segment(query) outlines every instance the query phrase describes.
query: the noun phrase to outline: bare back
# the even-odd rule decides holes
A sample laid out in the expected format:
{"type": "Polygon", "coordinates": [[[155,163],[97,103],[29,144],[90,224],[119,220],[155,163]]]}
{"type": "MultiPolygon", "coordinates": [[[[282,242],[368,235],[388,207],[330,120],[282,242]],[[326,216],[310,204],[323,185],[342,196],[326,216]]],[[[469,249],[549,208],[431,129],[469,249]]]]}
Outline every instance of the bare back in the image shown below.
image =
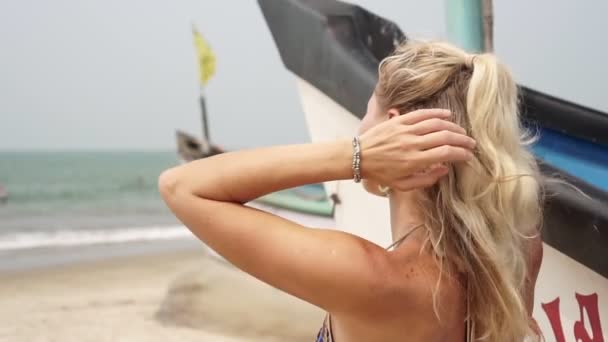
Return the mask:
{"type": "MultiPolygon", "coordinates": [[[[466,341],[466,318],[467,314],[466,283],[463,276],[442,274],[437,297],[438,311],[441,321],[437,319],[433,304],[433,292],[441,273],[432,255],[427,251],[420,252],[422,242],[419,236],[403,243],[398,249],[390,252],[394,267],[386,271],[387,286],[381,290],[378,300],[382,305],[375,304],[359,309],[356,314],[346,313],[332,313],[329,323],[334,342],[348,341],[352,342],[379,341],[450,341],[459,342],[466,341]],[[416,300],[412,301],[412,290],[417,291],[416,300]]],[[[528,243],[528,261],[529,276],[523,297],[531,317],[534,298],[534,288],[542,259],[542,240],[538,237],[528,243]]]]}

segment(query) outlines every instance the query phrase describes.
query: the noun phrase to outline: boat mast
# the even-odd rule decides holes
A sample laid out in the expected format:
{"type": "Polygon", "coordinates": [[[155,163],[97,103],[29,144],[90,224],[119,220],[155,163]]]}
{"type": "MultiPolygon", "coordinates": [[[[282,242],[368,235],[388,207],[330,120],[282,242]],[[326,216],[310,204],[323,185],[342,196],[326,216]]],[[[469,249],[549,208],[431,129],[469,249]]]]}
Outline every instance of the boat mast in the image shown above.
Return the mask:
{"type": "Polygon", "coordinates": [[[493,52],[493,7],[492,0],[446,0],[447,20],[447,30],[450,41],[470,52],[493,52]]]}
{"type": "Polygon", "coordinates": [[[210,143],[211,141],[210,135],[208,127],[207,112],[205,94],[204,90],[204,86],[202,83],[200,86],[200,91],[199,98],[200,96],[201,115],[203,132],[203,140],[210,143]]]}
{"type": "Polygon", "coordinates": [[[482,0],[482,10],[483,32],[483,43],[484,52],[494,52],[494,33],[493,26],[494,22],[493,7],[493,0],[482,0]]]}
{"type": "Polygon", "coordinates": [[[201,139],[201,149],[204,154],[209,154],[211,151],[211,141],[208,122],[206,101],[205,94],[205,88],[206,84],[215,72],[215,56],[209,45],[193,24],[192,25],[192,31],[196,50],[199,67],[199,79],[200,85],[199,100],[201,108],[201,115],[203,139],[201,139]]]}

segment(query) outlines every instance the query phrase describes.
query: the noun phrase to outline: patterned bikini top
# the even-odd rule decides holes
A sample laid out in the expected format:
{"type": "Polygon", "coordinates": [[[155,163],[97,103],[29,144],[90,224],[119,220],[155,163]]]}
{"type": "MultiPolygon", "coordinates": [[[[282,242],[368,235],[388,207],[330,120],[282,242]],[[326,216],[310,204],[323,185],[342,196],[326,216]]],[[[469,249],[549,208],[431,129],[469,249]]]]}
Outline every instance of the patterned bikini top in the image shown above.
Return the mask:
{"type": "MultiPolygon", "coordinates": [[[[333,334],[331,324],[331,318],[329,313],[327,313],[324,320],[321,328],[317,335],[315,342],[334,342],[333,334]]],[[[402,237],[385,249],[390,250],[394,248],[404,241],[409,235],[419,228],[423,226],[423,224],[419,224],[421,225],[416,226],[411,229],[402,237]]],[[[467,323],[467,337],[466,341],[472,341],[470,337],[468,332],[472,332],[470,328],[467,323]]],[[[467,311],[468,313],[468,306],[467,311]]]]}

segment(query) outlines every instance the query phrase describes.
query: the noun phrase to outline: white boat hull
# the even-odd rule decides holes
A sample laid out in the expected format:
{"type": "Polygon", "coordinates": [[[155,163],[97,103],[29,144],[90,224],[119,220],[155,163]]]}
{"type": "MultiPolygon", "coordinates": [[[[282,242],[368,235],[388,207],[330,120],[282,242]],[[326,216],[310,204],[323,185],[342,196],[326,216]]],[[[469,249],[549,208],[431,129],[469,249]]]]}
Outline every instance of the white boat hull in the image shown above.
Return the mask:
{"type": "MultiPolygon", "coordinates": [[[[542,330],[547,341],[567,342],[572,341],[604,341],[603,334],[608,328],[608,279],[600,275],[557,250],[545,244],[543,261],[536,289],[534,315],[542,330]]],[[[369,195],[360,185],[350,180],[328,182],[324,184],[328,195],[337,194],[341,202],[335,207],[335,225],[340,229],[363,237],[382,246],[387,246],[391,241],[388,201],[381,197],[369,195]]],[[[356,133],[360,120],[354,115],[304,80],[297,78],[297,84],[310,135],[313,142],[326,141],[342,138],[350,138],[356,133]]]]}

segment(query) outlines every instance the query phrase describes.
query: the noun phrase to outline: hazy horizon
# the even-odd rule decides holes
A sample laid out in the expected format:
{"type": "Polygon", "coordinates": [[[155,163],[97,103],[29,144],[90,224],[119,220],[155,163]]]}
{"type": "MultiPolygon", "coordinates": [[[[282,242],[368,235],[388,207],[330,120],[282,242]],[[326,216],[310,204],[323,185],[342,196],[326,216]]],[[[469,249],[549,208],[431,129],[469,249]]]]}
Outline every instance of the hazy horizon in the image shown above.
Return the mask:
{"type": "MultiPolygon", "coordinates": [[[[305,142],[309,139],[293,76],[284,67],[256,2],[229,0],[217,2],[193,1],[94,1],[58,0],[51,2],[36,0],[9,0],[0,3],[0,42],[3,52],[0,56],[0,151],[132,150],[169,151],[174,149],[176,128],[200,136],[201,127],[199,115],[197,68],[191,34],[191,23],[195,24],[210,43],[217,57],[217,72],[207,88],[210,129],[213,142],[229,149],[264,145],[305,142]]],[[[608,111],[601,75],[608,75],[608,47],[592,43],[604,41],[602,15],[608,12],[608,3],[573,3],[566,0],[495,2],[495,33],[497,54],[512,70],[517,80],[527,86],[599,110],[608,111]]],[[[363,0],[355,2],[396,22],[410,37],[445,38],[445,16],[443,2],[396,2],[387,0],[363,0]]]]}

